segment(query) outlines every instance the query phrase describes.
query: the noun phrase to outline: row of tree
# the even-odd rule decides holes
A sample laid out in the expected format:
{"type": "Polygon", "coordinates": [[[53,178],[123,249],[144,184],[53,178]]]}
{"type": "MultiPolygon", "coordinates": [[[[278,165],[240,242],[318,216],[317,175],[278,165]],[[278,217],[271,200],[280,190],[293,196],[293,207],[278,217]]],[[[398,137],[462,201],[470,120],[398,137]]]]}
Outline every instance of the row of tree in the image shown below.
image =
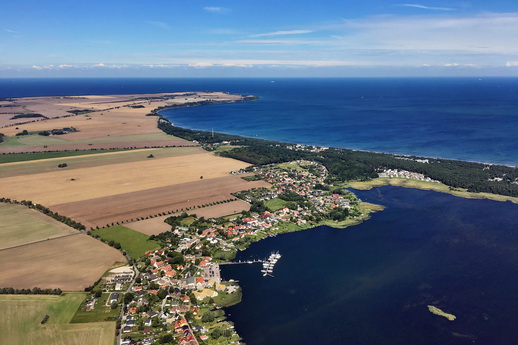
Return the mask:
{"type": "Polygon", "coordinates": [[[43,289],[36,287],[35,287],[31,289],[17,289],[10,287],[3,287],[5,288],[0,288],[0,294],[23,294],[44,295],[60,295],[62,294],[62,290],[58,288],[52,289],[43,289]]]}

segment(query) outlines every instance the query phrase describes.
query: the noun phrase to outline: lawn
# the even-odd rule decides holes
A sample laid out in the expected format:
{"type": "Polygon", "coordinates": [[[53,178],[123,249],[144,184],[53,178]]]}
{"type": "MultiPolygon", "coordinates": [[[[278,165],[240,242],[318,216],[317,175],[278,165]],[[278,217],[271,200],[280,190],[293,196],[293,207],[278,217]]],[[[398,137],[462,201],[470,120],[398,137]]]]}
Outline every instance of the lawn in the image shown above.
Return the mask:
{"type": "MultiPolygon", "coordinates": [[[[101,297],[96,302],[94,310],[86,311],[86,305],[88,301],[84,300],[83,302],[77,310],[70,323],[87,323],[92,322],[111,321],[115,318],[119,316],[120,312],[120,305],[115,309],[111,309],[111,306],[106,305],[107,300],[112,293],[103,293],[101,297]]],[[[119,302],[121,299],[120,292],[119,294],[119,302]]]]}
{"type": "Polygon", "coordinates": [[[30,209],[21,205],[15,205],[0,203],[0,249],[6,248],[36,241],[59,237],[70,234],[77,234],[77,231],[35,210],[30,209]]]}
{"type": "Polygon", "coordinates": [[[265,202],[265,206],[272,212],[282,209],[286,206],[288,202],[279,198],[274,198],[265,202]]]}
{"type": "Polygon", "coordinates": [[[218,292],[218,296],[214,297],[214,302],[218,305],[223,307],[227,307],[232,306],[241,302],[242,298],[242,294],[241,289],[237,289],[239,290],[231,294],[224,292],[218,292]]]}
{"type": "Polygon", "coordinates": [[[39,295],[0,295],[0,331],[2,344],[18,345],[33,344],[72,345],[113,345],[115,330],[115,322],[70,325],[69,323],[75,312],[85,297],[85,293],[68,293],[61,296],[39,295]],[[42,326],[41,322],[45,315],[49,315],[48,322],[42,326]]]}
{"type": "Polygon", "coordinates": [[[161,248],[158,242],[150,240],[148,235],[139,232],[119,225],[93,231],[93,233],[108,241],[112,241],[120,243],[121,247],[133,258],[139,258],[149,251],[155,250],[161,248]]]}

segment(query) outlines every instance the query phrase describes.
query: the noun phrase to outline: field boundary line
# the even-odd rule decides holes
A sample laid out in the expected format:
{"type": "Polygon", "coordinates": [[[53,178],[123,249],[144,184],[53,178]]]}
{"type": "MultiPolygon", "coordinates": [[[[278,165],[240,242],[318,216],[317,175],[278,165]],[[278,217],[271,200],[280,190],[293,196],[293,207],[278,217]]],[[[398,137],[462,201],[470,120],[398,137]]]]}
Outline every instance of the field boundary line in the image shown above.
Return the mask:
{"type": "Polygon", "coordinates": [[[67,234],[63,234],[65,235],[50,238],[34,241],[17,245],[4,248],[0,248],[0,251],[8,250],[10,249],[17,248],[30,245],[39,243],[44,242],[52,241],[53,240],[60,239],[65,237],[74,236],[82,234],[82,232],[76,232],[78,233],[67,234]]]}

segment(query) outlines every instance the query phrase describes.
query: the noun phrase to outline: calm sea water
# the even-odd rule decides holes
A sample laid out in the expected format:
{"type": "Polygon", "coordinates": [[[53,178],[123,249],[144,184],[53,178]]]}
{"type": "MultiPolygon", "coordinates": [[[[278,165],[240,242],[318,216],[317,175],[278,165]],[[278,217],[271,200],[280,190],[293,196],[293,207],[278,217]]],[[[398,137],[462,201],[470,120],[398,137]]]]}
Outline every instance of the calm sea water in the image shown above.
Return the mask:
{"type": "Polygon", "coordinates": [[[364,200],[385,205],[386,209],[360,225],[342,230],[322,227],[267,239],[257,243],[238,255],[238,259],[264,258],[277,249],[283,255],[274,269],[274,278],[262,277],[260,264],[223,266],[224,278],[238,280],[243,289],[243,302],[227,310],[237,330],[249,345],[292,344],[418,345],[457,344],[516,344],[518,337],[518,238],[518,205],[484,200],[467,200],[440,193],[392,187],[384,187],[356,193],[364,200]],[[428,312],[427,305],[434,305],[458,317],[454,322],[428,312]]]}
{"type": "Polygon", "coordinates": [[[211,130],[282,141],[385,152],[518,165],[518,78],[435,78],[375,79],[368,79],[95,79],[0,79],[0,97],[64,95],[149,93],[193,90],[204,91],[222,91],[257,95],[261,99],[256,102],[170,110],[162,113],[174,123],[189,128],[211,130]]]}

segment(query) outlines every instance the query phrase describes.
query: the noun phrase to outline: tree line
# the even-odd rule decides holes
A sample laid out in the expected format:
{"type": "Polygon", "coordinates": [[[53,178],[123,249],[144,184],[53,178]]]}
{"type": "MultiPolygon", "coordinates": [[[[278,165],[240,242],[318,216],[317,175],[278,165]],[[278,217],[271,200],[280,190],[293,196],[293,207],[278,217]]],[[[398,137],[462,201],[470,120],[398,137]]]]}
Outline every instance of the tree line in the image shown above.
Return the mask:
{"type": "Polygon", "coordinates": [[[328,183],[337,183],[355,180],[367,181],[377,177],[379,172],[388,169],[394,169],[412,171],[441,182],[453,188],[463,188],[470,192],[485,192],[509,196],[518,197],[518,168],[500,165],[434,158],[426,158],[415,156],[404,156],[393,154],[351,150],[347,149],[333,148],[318,152],[301,149],[294,149],[292,144],[283,143],[233,135],[186,129],[174,126],[165,119],[161,118],[158,123],[158,127],[168,134],[189,140],[195,140],[201,143],[217,143],[223,141],[228,141],[233,145],[240,145],[234,149],[218,153],[222,156],[237,159],[251,164],[258,165],[287,162],[297,160],[310,160],[322,163],[329,171],[328,183]]]}
{"type": "Polygon", "coordinates": [[[60,295],[62,294],[62,290],[58,288],[52,289],[43,289],[36,287],[35,287],[31,289],[17,289],[10,287],[3,287],[5,288],[0,288],[0,294],[22,294],[43,295],[60,295]]]}

